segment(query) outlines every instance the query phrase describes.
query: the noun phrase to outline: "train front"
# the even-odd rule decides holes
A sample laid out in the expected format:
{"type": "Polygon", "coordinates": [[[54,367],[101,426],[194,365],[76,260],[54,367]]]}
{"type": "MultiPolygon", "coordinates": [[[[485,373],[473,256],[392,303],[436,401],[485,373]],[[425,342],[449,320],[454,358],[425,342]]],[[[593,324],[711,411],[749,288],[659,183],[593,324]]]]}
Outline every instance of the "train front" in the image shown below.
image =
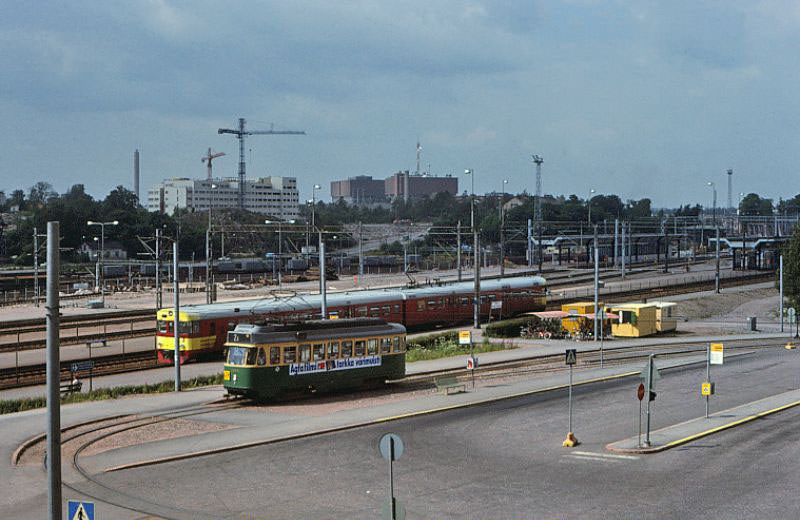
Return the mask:
{"type": "MultiPolygon", "coordinates": [[[[207,329],[207,323],[189,313],[181,311],[178,330],[180,343],[179,348],[181,365],[189,360],[194,359],[212,350],[216,342],[216,335],[212,335],[207,329]]],[[[175,322],[174,308],[167,308],[157,311],[156,349],[159,364],[172,364],[174,360],[175,348],[174,326],[175,322]]]]}

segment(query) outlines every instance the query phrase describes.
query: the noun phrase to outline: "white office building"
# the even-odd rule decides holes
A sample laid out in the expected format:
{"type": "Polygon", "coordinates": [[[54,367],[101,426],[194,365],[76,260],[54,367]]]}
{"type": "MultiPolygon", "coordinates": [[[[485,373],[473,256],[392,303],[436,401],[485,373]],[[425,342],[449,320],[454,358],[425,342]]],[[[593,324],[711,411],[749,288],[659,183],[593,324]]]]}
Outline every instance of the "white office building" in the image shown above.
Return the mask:
{"type": "MultiPolygon", "coordinates": [[[[178,208],[188,208],[194,211],[208,211],[210,205],[212,210],[237,208],[239,200],[239,179],[218,179],[208,180],[204,179],[174,178],[165,180],[148,191],[147,208],[151,211],[160,211],[171,214],[178,208]]],[[[245,180],[244,209],[249,211],[284,220],[299,218],[299,195],[295,177],[270,176],[253,180],[245,180]]]]}

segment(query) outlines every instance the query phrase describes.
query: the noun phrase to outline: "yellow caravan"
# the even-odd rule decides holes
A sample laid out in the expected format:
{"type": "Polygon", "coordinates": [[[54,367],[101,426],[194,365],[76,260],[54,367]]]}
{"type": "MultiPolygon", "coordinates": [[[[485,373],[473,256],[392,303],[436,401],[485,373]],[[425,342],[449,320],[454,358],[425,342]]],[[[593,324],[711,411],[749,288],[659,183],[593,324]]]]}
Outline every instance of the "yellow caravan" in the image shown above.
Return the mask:
{"type": "MultiPolygon", "coordinates": [[[[561,306],[561,310],[574,316],[562,317],[562,327],[565,331],[573,334],[579,332],[581,329],[581,321],[583,318],[578,315],[593,314],[595,311],[594,306],[594,302],[588,301],[564,304],[561,306]]],[[[599,303],[599,307],[603,308],[603,303],[599,303]]]]}
{"type": "Polygon", "coordinates": [[[656,328],[659,333],[675,331],[677,328],[677,323],[676,310],[677,304],[673,302],[659,301],[652,301],[650,303],[656,306],[656,328]]]}
{"type": "Polygon", "coordinates": [[[612,335],[616,337],[642,337],[652,335],[658,332],[656,325],[656,318],[657,306],[651,303],[627,303],[625,304],[617,304],[609,306],[608,311],[613,314],[619,315],[619,319],[612,320],[612,335]]]}

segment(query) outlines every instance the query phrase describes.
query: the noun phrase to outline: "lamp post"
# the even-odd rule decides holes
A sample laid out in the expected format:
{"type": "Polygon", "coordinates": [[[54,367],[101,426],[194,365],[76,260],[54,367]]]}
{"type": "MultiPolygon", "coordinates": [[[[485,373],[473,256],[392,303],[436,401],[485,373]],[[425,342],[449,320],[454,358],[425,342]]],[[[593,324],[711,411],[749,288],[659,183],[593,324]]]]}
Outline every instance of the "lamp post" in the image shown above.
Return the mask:
{"type": "Polygon", "coordinates": [[[206,303],[208,304],[212,303],[212,287],[213,283],[212,276],[212,256],[213,258],[211,241],[212,237],[212,213],[213,191],[218,185],[211,183],[208,196],[208,228],[206,234],[206,303]]]}
{"type": "Polygon", "coordinates": [[[720,238],[719,233],[719,228],[716,217],[716,211],[717,193],[714,181],[710,181],[706,184],[712,188],[713,196],[713,200],[712,204],[713,210],[712,216],[715,229],[715,259],[716,263],[715,280],[715,292],[720,293],[720,246],[719,242],[720,238]]]}
{"type": "Polygon", "coordinates": [[[312,188],[312,198],[311,202],[312,206],[312,219],[311,223],[312,229],[315,229],[315,209],[316,199],[315,194],[317,189],[318,191],[322,187],[318,184],[314,184],[312,188]]]}
{"type": "Polygon", "coordinates": [[[87,225],[91,226],[94,225],[100,226],[101,230],[100,249],[100,254],[98,258],[98,267],[100,283],[101,301],[102,308],[105,302],[104,295],[104,278],[102,261],[104,254],[104,230],[106,225],[112,226],[116,226],[120,223],[117,220],[109,222],[101,222],[87,221],[87,225]]]}
{"type": "Polygon", "coordinates": [[[596,189],[591,189],[587,200],[588,214],[588,222],[591,227],[591,202],[593,194],[596,193],[596,189]]]}
{"type": "Polygon", "coordinates": [[[474,230],[475,225],[474,218],[474,179],[475,175],[473,169],[465,169],[464,172],[465,175],[470,175],[471,179],[471,193],[470,198],[471,220],[471,226],[474,230]]]}

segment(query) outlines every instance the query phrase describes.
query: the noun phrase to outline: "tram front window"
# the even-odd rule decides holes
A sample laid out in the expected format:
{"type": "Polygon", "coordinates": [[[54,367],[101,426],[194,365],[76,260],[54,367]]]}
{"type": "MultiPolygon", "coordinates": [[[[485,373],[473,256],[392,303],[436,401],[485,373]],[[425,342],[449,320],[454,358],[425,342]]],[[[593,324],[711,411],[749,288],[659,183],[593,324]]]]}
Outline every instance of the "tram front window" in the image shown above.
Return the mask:
{"type": "Polygon", "coordinates": [[[255,364],[256,361],[257,349],[247,347],[235,346],[228,347],[227,363],[233,365],[255,364]]]}

